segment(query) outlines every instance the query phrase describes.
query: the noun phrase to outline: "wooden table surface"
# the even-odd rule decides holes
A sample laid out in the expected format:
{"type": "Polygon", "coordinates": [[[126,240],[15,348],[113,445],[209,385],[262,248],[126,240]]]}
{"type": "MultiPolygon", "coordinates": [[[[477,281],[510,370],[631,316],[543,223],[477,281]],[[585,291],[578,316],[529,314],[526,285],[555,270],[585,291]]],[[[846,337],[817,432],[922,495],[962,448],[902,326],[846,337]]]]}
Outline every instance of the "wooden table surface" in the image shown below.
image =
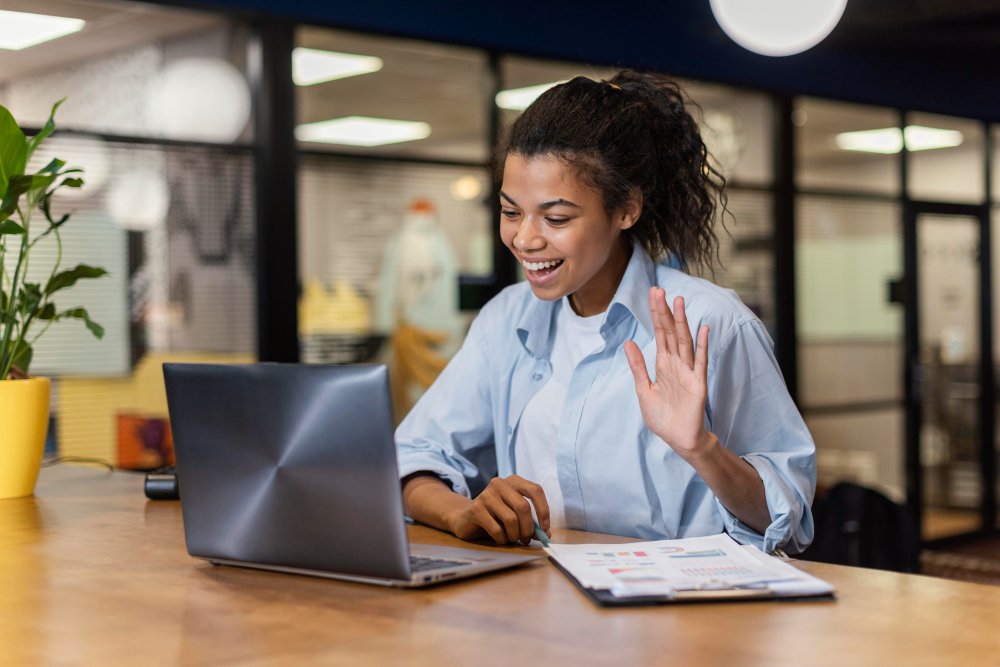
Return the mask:
{"type": "MultiPolygon", "coordinates": [[[[179,502],[145,500],[141,475],[65,465],[43,470],[35,497],[0,501],[0,665],[260,665],[283,664],[364,665],[688,665],[1000,665],[1000,588],[917,576],[805,562],[796,565],[836,585],[837,601],[725,603],[618,609],[597,609],[545,559],[523,568],[425,590],[399,590],[307,577],[214,566],[186,555],[179,502]]],[[[457,540],[429,528],[411,528],[412,540],[453,545],[457,540]]],[[[555,535],[558,542],[628,541],[603,535],[569,532],[555,535]]]]}

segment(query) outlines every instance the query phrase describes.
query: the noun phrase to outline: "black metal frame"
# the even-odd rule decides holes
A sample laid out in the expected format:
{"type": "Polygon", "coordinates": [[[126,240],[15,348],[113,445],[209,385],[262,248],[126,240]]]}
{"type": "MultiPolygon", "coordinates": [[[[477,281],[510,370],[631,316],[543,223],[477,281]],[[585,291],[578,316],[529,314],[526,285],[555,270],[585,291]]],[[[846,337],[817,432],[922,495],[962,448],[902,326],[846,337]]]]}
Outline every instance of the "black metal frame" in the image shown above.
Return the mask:
{"type": "MultiPolygon", "coordinates": [[[[980,391],[978,405],[978,431],[980,435],[980,527],[971,533],[943,538],[946,543],[972,535],[997,533],[995,429],[996,382],[994,373],[992,260],[991,227],[991,187],[992,140],[989,123],[983,123],[985,141],[984,162],[985,196],[982,204],[963,204],[912,199],[907,180],[910,167],[910,156],[905,147],[900,155],[903,215],[904,283],[904,330],[905,458],[906,502],[921,528],[924,514],[923,495],[923,472],[920,453],[920,437],[923,421],[923,403],[920,359],[919,244],[917,220],[922,213],[975,218],[979,224],[979,345],[980,353],[978,379],[980,391]]],[[[909,113],[900,111],[900,127],[906,128],[909,113]]]]}
{"type": "Polygon", "coordinates": [[[297,148],[294,134],[295,120],[295,92],[291,70],[295,25],[289,22],[269,19],[253,23],[248,56],[249,75],[255,110],[255,152],[257,279],[257,354],[261,361],[295,362],[299,360],[297,305],[299,291],[297,247],[297,148]]]}

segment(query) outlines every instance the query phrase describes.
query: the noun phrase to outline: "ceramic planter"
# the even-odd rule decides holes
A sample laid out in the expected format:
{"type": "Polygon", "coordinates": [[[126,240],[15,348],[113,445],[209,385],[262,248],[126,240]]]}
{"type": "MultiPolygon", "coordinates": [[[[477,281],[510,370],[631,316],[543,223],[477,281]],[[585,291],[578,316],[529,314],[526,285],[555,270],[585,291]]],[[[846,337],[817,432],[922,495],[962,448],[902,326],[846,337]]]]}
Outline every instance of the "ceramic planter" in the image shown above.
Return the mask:
{"type": "Polygon", "coordinates": [[[0,499],[33,495],[43,454],[48,425],[50,398],[50,380],[46,378],[31,378],[16,380],[0,380],[0,499]]]}

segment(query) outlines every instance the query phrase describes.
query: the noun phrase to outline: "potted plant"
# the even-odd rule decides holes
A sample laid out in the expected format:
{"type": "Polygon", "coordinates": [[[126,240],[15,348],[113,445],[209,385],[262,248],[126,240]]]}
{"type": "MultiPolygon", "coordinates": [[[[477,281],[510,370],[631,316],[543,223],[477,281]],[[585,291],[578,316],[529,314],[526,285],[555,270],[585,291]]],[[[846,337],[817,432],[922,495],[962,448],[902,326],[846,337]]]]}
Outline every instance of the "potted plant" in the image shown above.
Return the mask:
{"type": "Polygon", "coordinates": [[[103,337],[103,328],[91,320],[86,310],[79,307],[60,310],[53,301],[53,295],[72,286],[80,279],[97,278],[107,274],[104,269],[83,264],[67,269],[62,268],[60,229],[68,222],[70,214],[55,216],[52,211],[52,197],[59,189],[82,187],[81,169],[67,167],[63,160],[53,159],[35,173],[26,173],[33,154],[55,128],[54,116],[62,101],[54,105],[47,123],[35,136],[27,138],[7,108],[0,106],[0,499],[33,494],[44,448],[49,412],[50,382],[48,378],[35,378],[28,375],[35,343],[52,323],[65,319],[80,319],[95,337],[103,337]],[[57,248],[56,260],[40,274],[37,266],[32,266],[34,275],[48,275],[37,283],[27,275],[33,249],[45,237],[51,237],[57,248]]]}

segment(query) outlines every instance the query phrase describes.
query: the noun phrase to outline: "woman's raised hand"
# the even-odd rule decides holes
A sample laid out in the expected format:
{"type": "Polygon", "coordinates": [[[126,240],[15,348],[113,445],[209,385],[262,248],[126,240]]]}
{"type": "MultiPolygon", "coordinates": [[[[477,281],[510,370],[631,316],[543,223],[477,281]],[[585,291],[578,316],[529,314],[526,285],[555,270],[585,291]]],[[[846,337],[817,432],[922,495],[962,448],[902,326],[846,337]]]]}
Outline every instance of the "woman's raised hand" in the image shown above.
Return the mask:
{"type": "Polygon", "coordinates": [[[460,539],[473,539],[485,532],[498,544],[520,541],[527,545],[534,536],[534,520],[531,509],[533,504],[540,527],[548,533],[550,519],[548,506],[542,486],[516,475],[504,478],[494,477],[481,494],[453,514],[447,521],[450,530],[460,539]]]}
{"type": "Polygon", "coordinates": [[[642,352],[634,341],[626,341],[624,348],[634,379],[641,412],[647,427],[687,460],[709,447],[712,442],[704,424],[704,412],[707,395],[708,325],[701,326],[697,335],[697,346],[693,343],[682,297],[675,297],[672,311],[667,307],[664,289],[655,287],[650,290],[650,306],[656,343],[655,382],[650,379],[642,352]]]}

